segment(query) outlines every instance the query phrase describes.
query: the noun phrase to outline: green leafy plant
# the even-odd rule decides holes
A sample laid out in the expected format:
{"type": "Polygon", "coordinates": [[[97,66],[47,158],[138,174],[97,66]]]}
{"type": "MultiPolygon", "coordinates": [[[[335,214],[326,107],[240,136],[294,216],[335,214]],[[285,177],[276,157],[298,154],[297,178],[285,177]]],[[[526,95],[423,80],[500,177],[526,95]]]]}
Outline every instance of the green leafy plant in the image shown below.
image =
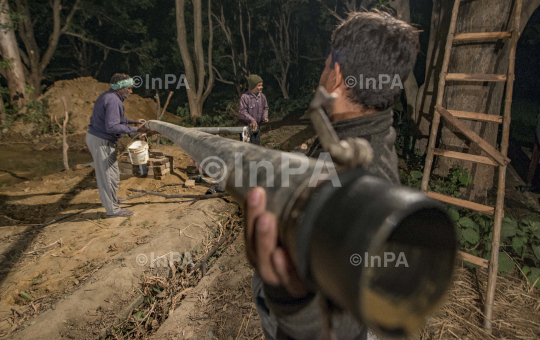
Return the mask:
{"type": "Polygon", "coordinates": [[[446,195],[455,197],[459,197],[461,194],[460,189],[468,187],[472,182],[473,178],[469,171],[465,170],[459,166],[455,166],[457,167],[452,168],[450,173],[448,177],[444,178],[436,178],[433,182],[433,191],[446,195]]]}
{"type": "MultiPolygon", "coordinates": [[[[502,220],[500,239],[501,249],[499,253],[499,271],[506,273],[520,266],[522,272],[534,286],[540,289],[540,217],[532,214],[519,221],[507,213],[502,220]]],[[[458,235],[462,248],[470,254],[489,260],[491,257],[494,221],[492,216],[464,209],[459,212],[455,207],[450,207],[447,211],[458,227],[458,235]]]]}
{"type": "Polygon", "coordinates": [[[408,173],[402,169],[400,169],[400,176],[401,182],[402,184],[416,189],[420,189],[422,180],[423,174],[421,171],[415,170],[411,171],[408,173]]]}

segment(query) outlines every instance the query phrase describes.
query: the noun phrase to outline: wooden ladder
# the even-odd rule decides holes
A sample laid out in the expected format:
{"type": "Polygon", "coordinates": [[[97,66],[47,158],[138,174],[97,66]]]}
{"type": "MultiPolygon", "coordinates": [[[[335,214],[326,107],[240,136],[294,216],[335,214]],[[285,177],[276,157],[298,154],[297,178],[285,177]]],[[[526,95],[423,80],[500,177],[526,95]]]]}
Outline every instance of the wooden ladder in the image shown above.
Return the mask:
{"type": "Polygon", "coordinates": [[[492,322],[491,324],[498,266],[501,225],[504,213],[505,182],[507,165],[511,160],[507,157],[515,65],[515,58],[519,33],[522,0],[516,0],[514,10],[515,17],[512,30],[507,32],[467,33],[455,35],[456,23],[461,0],[455,0],[452,15],[438,88],[438,92],[425,164],[421,188],[429,196],[440,201],[478,211],[487,214],[494,215],[494,227],[492,241],[492,249],[490,261],[460,251],[458,257],[463,260],[489,269],[488,285],[484,311],[485,315],[484,328],[491,334],[492,322]],[[434,156],[454,158],[499,167],[497,200],[495,207],[488,206],[440,194],[427,190],[434,156]],[[460,41],[485,41],[494,39],[510,39],[510,46],[509,65],[507,74],[471,74],[447,73],[453,43],[460,41]],[[506,96],[503,116],[451,110],[447,110],[442,106],[445,87],[447,81],[492,82],[506,82],[506,96]],[[441,115],[452,125],[483,150],[489,157],[437,149],[435,147],[441,115]],[[500,151],[484,140],[458,119],[458,118],[503,124],[503,131],[500,151]]]}

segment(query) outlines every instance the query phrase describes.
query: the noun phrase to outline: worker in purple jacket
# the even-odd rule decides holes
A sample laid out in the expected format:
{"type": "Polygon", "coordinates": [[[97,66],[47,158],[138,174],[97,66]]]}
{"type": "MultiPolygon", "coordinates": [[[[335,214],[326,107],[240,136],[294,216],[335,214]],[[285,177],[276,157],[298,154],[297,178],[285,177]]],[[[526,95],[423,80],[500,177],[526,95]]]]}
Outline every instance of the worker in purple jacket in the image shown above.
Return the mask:
{"type": "Polygon", "coordinates": [[[134,80],[125,74],[114,74],[111,80],[111,88],[99,96],[95,103],[86,138],[86,142],[94,161],[95,172],[100,198],[108,217],[120,217],[133,215],[133,212],[127,209],[120,209],[117,194],[120,182],[116,148],[118,141],[123,135],[133,132],[148,132],[143,126],[146,120],[141,119],[133,120],[125,117],[125,111],[123,102],[132,92],[134,80]],[[131,127],[127,124],[139,124],[139,127],[131,127]]]}
{"type": "Polygon", "coordinates": [[[257,145],[260,145],[260,126],[261,122],[268,122],[268,105],[266,97],[262,92],[263,86],[263,79],[259,76],[254,74],[247,77],[248,85],[250,90],[241,95],[239,106],[239,120],[241,126],[250,126],[252,130],[250,137],[250,142],[257,145]]]}

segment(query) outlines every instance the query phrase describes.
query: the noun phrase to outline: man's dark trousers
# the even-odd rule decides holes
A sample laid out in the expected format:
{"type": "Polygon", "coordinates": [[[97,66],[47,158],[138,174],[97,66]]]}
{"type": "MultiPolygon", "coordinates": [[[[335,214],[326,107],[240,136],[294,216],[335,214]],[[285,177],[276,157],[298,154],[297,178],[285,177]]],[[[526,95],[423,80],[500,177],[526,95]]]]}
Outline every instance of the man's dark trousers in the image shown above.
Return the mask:
{"type": "Polygon", "coordinates": [[[250,137],[250,141],[251,143],[256,145],[260,145],[260,139],[261,133],[260,126],[259,124],[259,129],[256,131],[251,133],[250,137]]]}

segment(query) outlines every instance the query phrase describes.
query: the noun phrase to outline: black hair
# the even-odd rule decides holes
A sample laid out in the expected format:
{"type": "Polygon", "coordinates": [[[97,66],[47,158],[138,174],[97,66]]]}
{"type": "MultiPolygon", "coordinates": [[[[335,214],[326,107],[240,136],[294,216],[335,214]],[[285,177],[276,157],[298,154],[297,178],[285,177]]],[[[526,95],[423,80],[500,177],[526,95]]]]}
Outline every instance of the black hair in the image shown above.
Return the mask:
{"type": "Polygon", "coordinates": [[[349,77],[355,77],[346,83],[349,87],[347,94],[351,101],[382,112],[392,106],[400,96],[402,87],[393,82],[397,76],[402,84],[413,70],[419,48],[418,31],[405,22],[397,19],[387,13],[378,11],[370,12],[352,12],[336,29],[333,33],[331,43],[332,67],[338,62],[344,81],[349,77]],[[381,82],[381,74],[390,76],[390,83],[381,82]],[[374,77],[376,85],[366,89],[366,85],[373,85],[366,80],[374,77]]]}

